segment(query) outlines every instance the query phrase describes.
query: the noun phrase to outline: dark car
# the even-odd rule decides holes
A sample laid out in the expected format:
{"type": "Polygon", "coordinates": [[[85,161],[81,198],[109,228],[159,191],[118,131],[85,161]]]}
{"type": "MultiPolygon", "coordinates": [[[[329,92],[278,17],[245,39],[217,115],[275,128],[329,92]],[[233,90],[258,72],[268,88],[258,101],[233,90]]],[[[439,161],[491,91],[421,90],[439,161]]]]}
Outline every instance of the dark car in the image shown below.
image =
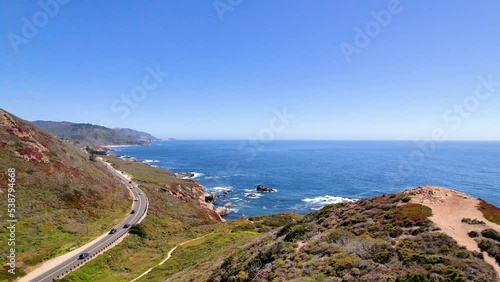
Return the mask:
{"type": "Polygon", "coordinates": [[[113,234],[117,232],[117,229],[114,228],[110,230],[109,234],[113,234]]]}
{"type": "Polygon", "coordinates": [[[80,259],[84,259],[88,257],[89,257],[89,253],[86,252],[81,254],[80,255],[78,258],[78,259],[82,260],[80,259]]]}
{"type": "Polygon", "coordinates": [[[135,214],[135,210],[132,210],[130,214],[135,214]]]}
{"type": "Polygon", "coordinates": [[[130,223],[129,225],[128,223],[124,225],[123,228],[129,228],[130,227],[130,223]]]}

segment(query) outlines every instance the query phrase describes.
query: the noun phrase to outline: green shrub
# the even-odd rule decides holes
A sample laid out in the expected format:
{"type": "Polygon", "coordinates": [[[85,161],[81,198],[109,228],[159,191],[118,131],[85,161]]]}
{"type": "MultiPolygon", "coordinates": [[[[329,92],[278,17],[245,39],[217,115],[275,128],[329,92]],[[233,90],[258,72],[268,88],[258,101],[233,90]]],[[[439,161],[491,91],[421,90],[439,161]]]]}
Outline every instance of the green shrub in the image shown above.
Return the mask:
{"type": "Polygon", "coordinates": [[[396,238],[402,235],[403,233],[403,232],[402,228],[398,227],[394,227],[389,230],[389,236],[392,238],[396,238]]]}
{"type": "Polygon", "coordinates": [[[404,203],[408,203],[411,199],[410,197],[406,196],[402,198],[402,200],[404,203]]]}
{"type": "Polygon", "coordinates": [[[353,268],[357,263],[361,261],[361,258],[354,254],[348,254],[342,253],[344,254],[337,254],[332,257],[333,266],[335,270],[339,272],[344,270],[353,268]]]}
{"type": "Polygon", "coordinates": [[[132,225],[129,231],[130,234],[134,234],[142,238],[146,238],[147,236],[147,234],[145,230],[144,229],[143,225],[139,223],[140,224],[136,224],[132,225]]]}
{"type": "Polygon", "coordinates": [[[500,243],[497,242],[490,239],[482,239],[479,243],[479,248],[483,251],[487,252],[491,257],[495,258],[498,264],[500,264],[500,243]]]}
{"type": "Polygon", "coordinates": [[[244,223],[246,224],[242,224],[235,226],[232,230],[232,232],[249,231],[254,231],[255,229],[255,225],[251,223],[244,223]]]}
{"type": "Polygon", "coordinates": [[[385,264],[389,262],[392,256],[392,252],[388,249],[383,249],[375,254],[373,260],[378,263],[385,264]]]}
{"type": "Polygon", "coordinates": [[[327,241],[330,243],[338,244],[340,245],[344,245],[349,241],[355,237],[356,237],[354,234],[346,230],[342,229],[333,229],[327,236],[327,241]]]}
{"type": "Polygon", "coordinates": [[[474,238],[478,237],[479,235],[480,234],[476,231],[471,231],[468,233],[469,237],[474,238]]]}
{"type": "Polygon", "coordinates": [[[311,225],[307,224],[300,224],[290,228],[286,233],[284,240],[284,241],[289,242],[295,242],[302,239],[305,234],[310,231],[312,230],[311,225]]]}
{"type": "Polygon", "coordinates": [[[445,282],[460,282],[465,281],[465,280],[461,271],[451,267],[449,267],[445,276],[445,282]]]}
{"type": "Polygon", "coordinates": [[[498,242],[500,242],[500,232],[497,231],[493,229],[489,228],[490,229],[486,229],[481,232],[482,236],[486,238],[492,239],[498,242]]]}

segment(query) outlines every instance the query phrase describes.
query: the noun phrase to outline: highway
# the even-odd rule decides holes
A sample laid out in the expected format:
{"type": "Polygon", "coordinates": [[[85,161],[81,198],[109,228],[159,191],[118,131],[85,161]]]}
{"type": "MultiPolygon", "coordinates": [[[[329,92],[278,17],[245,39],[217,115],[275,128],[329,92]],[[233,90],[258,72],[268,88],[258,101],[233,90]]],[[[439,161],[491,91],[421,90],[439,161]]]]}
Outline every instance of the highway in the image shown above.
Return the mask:
{"type": "Polygon", "coordinates": [[[129,231],[130,227],[124,228],[125,223],[132,225],[140,222],[144,218],[147,211],[148,200],[144,192],[143,192],[136,186],[122,173],[115,170],[105,163],[112,174],[120,178],[127,188],[133,195],[133,204],[130,210],[135,210],[135,214],[129,214],[121,223],[114,227],[117,231],[113,234],[106,234],[100,237],[80,248],[77,254],[59,262],[57,265],[53,266],[34,277],[27,277],[31,275],[28,275],[20,279],[23,281],[42,281],[40,282],[52,281],[65,275],[81,266],[93,258],[103,253],[104,250],[108,250],[115,242],[123,237],[129,231]],[[84,259],[79,259],[80,253],[89,253],[88,257],[84,259]],[[28,278],[27,280],[23,278],[28,278]]]}

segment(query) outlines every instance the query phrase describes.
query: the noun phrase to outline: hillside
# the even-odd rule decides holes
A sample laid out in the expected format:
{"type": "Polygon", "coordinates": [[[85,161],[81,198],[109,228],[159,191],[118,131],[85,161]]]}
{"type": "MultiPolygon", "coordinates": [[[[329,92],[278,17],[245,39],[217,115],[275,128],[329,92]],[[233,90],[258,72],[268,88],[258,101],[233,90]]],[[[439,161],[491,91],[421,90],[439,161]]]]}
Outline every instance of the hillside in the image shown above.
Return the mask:
{"type": "Polygon", "coordinates": [[[159,139],[148,133],[131,129],[127,128],[113,128],[113,130],[118,132],[137,141],[142,142],[146,143],[144,144],[149,144],[155,141],[159,141],[159,139]]]}
{"type": "MultiPolygon", "coordinates": [[[[101,163],[90,161],[88,156],[78,148],[51,135],[5,111],[0,109],[0,181],[2,189],[0,195],[3,203],[7,203],[7,194],[5,190],[8,177],[7,170],[12,167],[16,172],[16,184],[15,195],[16,199],[17,237],[16,243],[18,267],[17,277],[41,262],[66,252],[106,231],[126,214],[131,202],[129,195],[121,183],[110,174],[101,163]]],[[[0,240],[5,243],[8,235],[5,228],[0,228],[0,240]]],[[[0,275],[0,280],[13,278],[3,270],[0,275]]],[[[6,257],[6,248],[2,248],[0,256],[6,257]]],[[[1,227],[5,226],[7,222],[1,221],[1,227]]]]}
{"type": "Polygon", "coordinates": [[[146,133],[129,129],[112,129],[97,125],[66,122],[40,121],[33,121],[33,124],[41,128],[46,131],[55,135],[62,139],[69,139],[83,145],[145,145],[150,144],[157,139],[151,135],[146,133]]]}
{"type": "MultiPolygon", "coordinates": [[[[102,256],[89,263],[84,267],[65,277],[62,281],[129,281],[160,262],[165,258],[168,250],[177,244],[190,239],[209,234],[218,230],[225,233],[226,225],[214,211],[212,203],[205,203],[205,189],[195,181],[188,179],[180,179],[173,173],[163,169],[152,167],[144,163],[131,160],[125,160],[112,156],[105,156],[104,160],[120,171],[124,172],[132,177],[133,181],[139,185],[149,199],[149,208],[147,217],[141,222],[140,227],[143,232],[139,235],[128,236],[123,242],[102,256]]],[[[247,237],[256,238],[254,234],[246,234],[247,237]]],[[[241,239],[233,238],[241,245],[241,239]]]]}
{"type": "MultiPolygon", "coordinates": [[[[208,263],[201,263],[166,280],[172,281],[368,281],[498,281],[497,273],[492,266],[483,260],[486,253],[473,252],[462,246],[440,229],[429,217],[434,216],[432,209],[424,205],[413,202],[411,193],[400,193],[348,203],[326,206],[320,211],[308,214],[300,221],[291,223],[280,229],[266,234],[240,248],[227,257],[221,257],[208,263]]],[[[478,242],[487,241],[484,248],[495,249],[495,243],[498,252],[500,235],[494,231],[482,231],[478,242]]],[[[459,210],[460,206],[455,205],[455,209],[459,210]]],[[[251,217],[248,224],[253,224],[251,217]]],[[[481,229],[489,230],[484,225],[481,229]]]]}

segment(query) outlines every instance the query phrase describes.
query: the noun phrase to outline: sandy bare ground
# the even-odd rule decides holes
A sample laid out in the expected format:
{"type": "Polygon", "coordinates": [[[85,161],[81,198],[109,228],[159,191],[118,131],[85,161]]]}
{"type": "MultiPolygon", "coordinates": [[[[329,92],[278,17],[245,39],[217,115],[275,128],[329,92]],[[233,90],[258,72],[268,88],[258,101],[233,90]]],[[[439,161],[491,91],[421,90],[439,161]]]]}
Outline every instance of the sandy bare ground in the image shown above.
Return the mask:
{"type": "MultiPolygon", "coordinates": [[[[425,205],[432,209],[433,214],[430,218],[442,231],[457,241],[459,245],[464,246],[471,251],[480,251],[479,247],[474,239],[468,236],[468,232],[473,230],[480,232],[487,228],[491,228],[500,232],[500,226],[485,219],[481,211],[478,210],[479,200],[464,193],[440,187],[430,186],[425,186],[403,192],[412,198],[411,202],[425,205]],[[461,222],[463,218],[477,219],[485,222],[487,225],[471,225],[461,222]]],[[[500,278],[500,267],[493,258],[484,252],[485,261],[494,267],[500,278]]]]}

